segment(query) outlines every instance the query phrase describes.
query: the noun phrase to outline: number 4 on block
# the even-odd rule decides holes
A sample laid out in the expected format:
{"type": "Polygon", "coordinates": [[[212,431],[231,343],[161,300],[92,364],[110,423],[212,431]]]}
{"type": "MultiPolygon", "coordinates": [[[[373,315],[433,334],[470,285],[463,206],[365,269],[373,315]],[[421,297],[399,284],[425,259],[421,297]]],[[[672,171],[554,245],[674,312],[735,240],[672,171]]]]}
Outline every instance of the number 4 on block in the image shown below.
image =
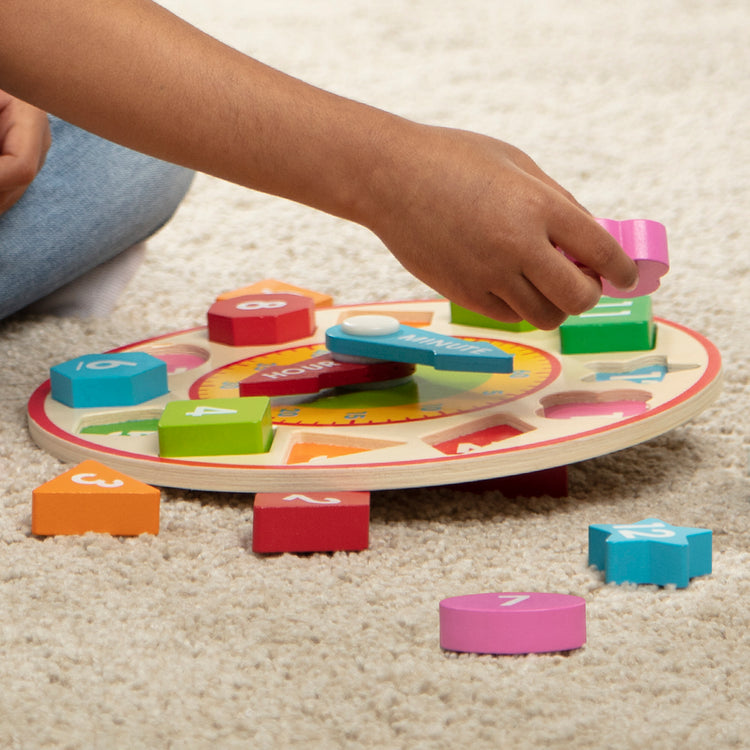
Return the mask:
{"type": "Polygon", "coordinates": [[[118,536],[134,536],[144,533],[157,534],[159,529],[160,494],[159,490],[107,467],[96,461],[88,460],[35,489],[32,498],[32,533],[36,535],[76,535],[91,532],[106,533],[118,536]]]}
{"type": "Polygon", "coordinates": [[[273,438],[273,428],[271,419],[270,400],[265,397],[243,397],[236,398],[172,401],[166,405],[158,424],[160,457],[233,455],[263,453],[269,451],[273,438]]]}

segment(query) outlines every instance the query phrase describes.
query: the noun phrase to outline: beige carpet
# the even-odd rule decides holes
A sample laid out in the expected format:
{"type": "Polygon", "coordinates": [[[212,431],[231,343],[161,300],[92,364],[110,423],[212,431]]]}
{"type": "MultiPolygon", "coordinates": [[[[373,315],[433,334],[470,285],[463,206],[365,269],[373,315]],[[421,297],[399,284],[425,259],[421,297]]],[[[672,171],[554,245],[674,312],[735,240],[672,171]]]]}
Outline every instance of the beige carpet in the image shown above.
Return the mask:
{"type": "Polygon", "coordinates": [[[222,39],[268,62],[320,85],[420,120],[485,131],[524,148],[599,216],[660,219],[669,229],[673,269],[655,299],[656,313],[708,335],[723,351],[726,379],[720,402],[690,423],[650,442],[572,467],[569,498],[508,499],[441,488],[373,493],[370,549],[359,554],[257,557],[251,552],[252,496],[164,491],[161,530],[157,537],[129,539],[96,536],[38,539],[30,535],[30,492],[65,468],[32,444],[25,427],[25,401],[55,362],[201,323],[215,293],[270,276],[333,294],[338,303],[422,297],[430,293],[395,264],[367,232],[303,208],[200,177],[174,222],[150,243],[147,262],[115,312],[105,321],[19,316],[0,325],[3,418],[0,429],[0,748],[241,748],[326,750],[332,748],[750,748],[750,512],[747,306],[750,299],[747,229],[750,212],[750,5],[744,0],[630,0],[620,4],[581,0],[384,0],[168,1],[168,6],[222,39]],[[474,592],[529,590],[578,594],[588,601],[588,644],[569,654],[499,657],[446,654],[438,646],[438,603],[443,597],[474,592]],[[638,521],[650,517],[714,530],[713,574],[681,590],[609,585],[587,563],[587,525],[638,521]]]}

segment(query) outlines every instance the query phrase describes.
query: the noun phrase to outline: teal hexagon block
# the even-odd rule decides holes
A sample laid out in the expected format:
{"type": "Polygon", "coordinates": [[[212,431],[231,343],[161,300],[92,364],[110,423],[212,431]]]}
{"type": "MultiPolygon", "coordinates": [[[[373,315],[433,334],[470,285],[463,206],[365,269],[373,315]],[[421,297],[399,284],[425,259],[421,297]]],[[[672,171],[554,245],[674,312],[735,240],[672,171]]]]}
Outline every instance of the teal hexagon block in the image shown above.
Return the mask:
{"type": "Polygon", "coordinates": [[[52,398],[70,407],[81,408],[136,405],[168,393],[167,366],[165,362],[145,352],[125,352],[121,353],[91,354],[78,357],[54,366],[50,370],[50,382],[52,398]]]}

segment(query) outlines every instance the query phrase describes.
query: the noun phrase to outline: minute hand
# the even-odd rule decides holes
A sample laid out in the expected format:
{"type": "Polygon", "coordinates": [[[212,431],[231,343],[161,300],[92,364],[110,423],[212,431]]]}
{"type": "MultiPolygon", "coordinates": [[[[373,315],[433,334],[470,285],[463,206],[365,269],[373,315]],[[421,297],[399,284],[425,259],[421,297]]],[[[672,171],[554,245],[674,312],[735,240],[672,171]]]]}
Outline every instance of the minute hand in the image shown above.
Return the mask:
{"type": "Polygon", "coordinates": [[[509,373],[513,371],[513,356],[503,351],[493,344],[485,341],[469,341],[400,324],[394,332],[377,335],[359,333],[354,325],[347,330],[346,322],[342,325],[335,325],[326,331],[326,347],[335,355],[353,356],[429,365],[440,370],[509,373]]]}

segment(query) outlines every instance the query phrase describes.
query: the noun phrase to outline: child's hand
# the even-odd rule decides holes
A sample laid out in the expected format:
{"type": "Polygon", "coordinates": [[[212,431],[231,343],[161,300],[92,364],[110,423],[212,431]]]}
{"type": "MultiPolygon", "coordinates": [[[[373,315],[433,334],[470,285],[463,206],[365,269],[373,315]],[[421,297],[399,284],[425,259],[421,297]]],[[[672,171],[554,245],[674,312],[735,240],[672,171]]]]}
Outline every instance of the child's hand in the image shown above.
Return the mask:
{"type": "MultiPolygon", "coordinates": [[[[500,320],[524,319],[541,328],[554,328],[567,316],[593,307],[601,293],[599,277],[607,278],[615,287],[633,288],[637,280],[637,267],[599,224],[522,152],[494,139],[462,131],[423,126],[317,89],[272,69],[205,35],[150,0],[109,0],[105,3],[2,0],[0,7],[0,71],[7,86],[76,125],[137,150],[259,190],[284,197],[360,223],[375,232],[406,268],[439,292],[459,304],[500,320]],[[195,117],[209,106],[213,117],[195,117]]],[[[10,178],[25,130],[14,130],[5,103],[0,134],[0,199],[17,199],[19,183],[10,178]]],[[[37,132],[20,172],[28,183],[45,156],[44,136],[37,132]]]]}
{"type": "Polygon", "coordinates": [[[637,268],[612,237],[565,191],[543,172],[527,155],[507,144],[473,133],[415,125],[416,129],[400,152],[401,159],[375,177],[374,190],[380,203],[373,221],[366,221],[407,269],[450,300],[496,319],[511,321],[522,319],[547,330],[558,326],[568,315],[580,313],[594,306],[601,295],[600,275],[620,288],[632,288],[637,280],[637,268]],[[587,268],[583,270],[564,257],[559,247],[587,268]]]}
{"type": "Polygon", "coordinates": [[[51,140],[48,120],[45,113],[15,98],[0,90],[0,214],[6,211],[18,201],[43,166],[51,140]]]}

